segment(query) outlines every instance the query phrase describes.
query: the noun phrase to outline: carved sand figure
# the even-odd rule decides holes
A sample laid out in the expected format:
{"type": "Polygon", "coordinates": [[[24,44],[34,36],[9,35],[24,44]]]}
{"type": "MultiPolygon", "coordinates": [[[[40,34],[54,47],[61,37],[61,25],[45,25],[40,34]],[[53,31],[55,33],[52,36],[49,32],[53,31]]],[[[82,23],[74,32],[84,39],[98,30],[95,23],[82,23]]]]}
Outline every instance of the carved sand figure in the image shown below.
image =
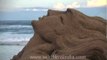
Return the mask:
{"type": "Polygon", "coordinates": [[[41,18],[37,21],[32,21],[32,25],[35,32],[34,35],[28,43],[24,48],[18,55],[14,56],[12,60],[49,60],[53,59],[51,60],[107,60],[107,47],[106,30],[106,22],[103,18],[97,17],[91,17],[84,14],[76,10],[72,9],[67,9],[67,11],[59,11],[49,10],[47,16],[45,16],[41,18]],[[56,59],[53,57],[51,57],[56,55],[57,56],[85,56],[85,58],[79,59],[73,58],[67,59],[56,59]],[[38,56],[45,56],[45,58],[47,59],[41,58],[35,58],[38,56]],[[48,57],[49,59],[46,58],[47,55],[48,57]]]}

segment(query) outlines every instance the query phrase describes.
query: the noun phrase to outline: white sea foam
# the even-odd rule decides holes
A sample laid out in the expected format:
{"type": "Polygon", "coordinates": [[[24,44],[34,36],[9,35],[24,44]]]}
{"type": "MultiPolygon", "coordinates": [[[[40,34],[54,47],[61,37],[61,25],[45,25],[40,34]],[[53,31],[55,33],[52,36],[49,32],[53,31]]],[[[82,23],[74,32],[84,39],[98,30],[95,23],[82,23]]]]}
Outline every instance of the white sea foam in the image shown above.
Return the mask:
{"type": "Polygon", "coordinates": [[[14,42],[18,42],[29,41],[30,39],[33,35],[33,29],[31,25],[0,25],[0,43],[4,43],[2,44],[9,42],[7,43],[14,42]]]}

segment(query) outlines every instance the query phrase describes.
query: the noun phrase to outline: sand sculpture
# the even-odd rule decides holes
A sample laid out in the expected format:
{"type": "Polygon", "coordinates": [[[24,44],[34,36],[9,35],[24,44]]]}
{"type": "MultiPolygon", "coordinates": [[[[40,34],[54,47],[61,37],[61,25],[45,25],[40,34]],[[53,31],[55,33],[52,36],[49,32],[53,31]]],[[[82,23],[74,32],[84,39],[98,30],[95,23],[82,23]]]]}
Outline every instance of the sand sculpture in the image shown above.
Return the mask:
{"type": "Polygon", "coordinates": [[[12,60],[53,60],[51,59],[56,60],[107,60],[107,47],[106,30],[106,22],[103,18],[97,17],[91,17],[84,14],[76,10],[72,9],[67,9],[67,11],[59,11],[49,10],[47,16],[44,16],[37,21],[32,21],[32,25],[35,32],[34,31],[34,35],[28,43],[18,55],[14,56],[12,60]],[[73,58],[66,58],[66,57],[70,56],[73,58]],[[42,56],[40,57],[38,59],[38,56],[42,56]],[[84,57],[84,58],[82,57],[83,55],[84,57]],[[45,57],[47,56],[48,58],[45,57]],[[67,56],[65,57],[63,56],[67,56]],[[59,56],[61,57],[58,57],[59,56]]]}

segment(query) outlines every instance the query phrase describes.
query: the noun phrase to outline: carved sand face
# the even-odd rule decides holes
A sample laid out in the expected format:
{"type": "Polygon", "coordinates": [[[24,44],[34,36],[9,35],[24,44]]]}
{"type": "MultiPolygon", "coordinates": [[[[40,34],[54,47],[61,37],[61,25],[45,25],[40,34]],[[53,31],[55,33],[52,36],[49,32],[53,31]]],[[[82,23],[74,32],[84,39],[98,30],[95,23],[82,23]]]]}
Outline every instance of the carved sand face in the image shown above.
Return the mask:
{"type": "Polygon", "coordinates": [[[106,22],[101,18],[95,17],[91,17],[84,15],[84,14],[72,9],[69,9],[65,12],[53,11],[49,10],[48,13],[48,15],[42,18],[40,18],[40,20],[36,22],[34,20],[32,23],[35,33],[35,34],[29,43],[27,45],[25,50],[24,48],[24,51],[22,55],[21,60],[26,60],[30,55],[36,55],[34,56],[41,55],[45,55],[49,56],[54,55],[67,55],[78,56],[78,55],[82,56],[86,56],[86,59],[83,60],[89,60],[87,59],[94,60],[92,59],[97,60],[102,59],[102,60],[106,59],[105,57],[107,54],[107,48],[106,31],[106,22]],[[30,48],[31,47],[33,48],[30,48]]]}

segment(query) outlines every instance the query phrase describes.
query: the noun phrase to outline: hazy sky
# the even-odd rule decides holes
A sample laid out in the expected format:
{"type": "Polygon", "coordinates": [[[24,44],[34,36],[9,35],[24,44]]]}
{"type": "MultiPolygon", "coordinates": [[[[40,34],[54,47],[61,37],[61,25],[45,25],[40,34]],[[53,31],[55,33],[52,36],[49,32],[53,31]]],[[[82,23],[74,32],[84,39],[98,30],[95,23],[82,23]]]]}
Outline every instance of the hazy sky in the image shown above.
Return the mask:
{"type": "MultiPolygon", "coordinates": [[[[107,6],[107,4],[106,0],[0,0],[0,10],[8,10],[19,9],[20,8],[21,9],[26,8],[39,7],[43,8],[41,7],[46,8],[59,10],[62,10],[68,8],[73,8],[88,7],[94,7],[107,6]]],[[[28,10],[30,9],[25,9],[28,10]]]]}
{"type": "Polygon", "coordinates": [[[100,16],[105,18],[106,17],[106,13],[107,1],[105,0],[0,0],[0,20],[29,20],[36,19],[41,16],[46,14],[46,13],[48,9],[61,10],[66,10],[68,8],[77,8],[75,9],[79,8],[79,10],[88,15],[93,16],[100,16]],[[84,9],[81,9],[82,8],[84,9]]]}

